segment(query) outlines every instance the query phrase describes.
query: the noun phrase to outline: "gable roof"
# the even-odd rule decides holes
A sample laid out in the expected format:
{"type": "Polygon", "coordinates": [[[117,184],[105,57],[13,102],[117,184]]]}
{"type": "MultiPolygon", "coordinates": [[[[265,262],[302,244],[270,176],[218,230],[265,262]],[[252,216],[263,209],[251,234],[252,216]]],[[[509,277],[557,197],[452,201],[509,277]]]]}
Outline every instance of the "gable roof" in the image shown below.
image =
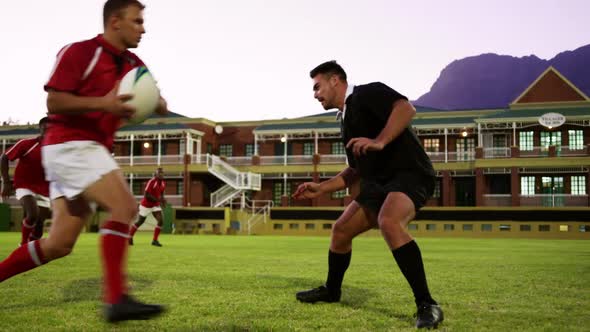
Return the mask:
{"type": "Polygon", "coordinates": [[[514,100],[512,104],[532,103],[555,102],[582,101],[590,101],[587,95],[579,89],[565,77],[556,69],[552,66],[549,66],[535,81],[530,84],[528,88],[524,91],[514,100]]]}

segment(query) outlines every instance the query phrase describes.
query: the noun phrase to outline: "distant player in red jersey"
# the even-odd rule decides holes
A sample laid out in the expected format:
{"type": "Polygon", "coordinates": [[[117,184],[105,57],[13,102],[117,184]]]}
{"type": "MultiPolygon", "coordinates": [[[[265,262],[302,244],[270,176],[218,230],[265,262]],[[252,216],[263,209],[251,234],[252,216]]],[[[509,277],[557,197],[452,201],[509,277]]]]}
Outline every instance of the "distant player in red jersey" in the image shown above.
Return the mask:
{"type": "Polygon", "coordinates": [[[164,179],[164,173],[162,168],[158,168],[153,178],[148,181],[145,188],[144,196],[139,206],[139,217],[137,222],[131,226],[129,244],[133,246],[133,237],[138,228],[144,223],[148,215],[152,213],[157,222],[157,226],[154,230],[154,234],[152,242],[152,245],[160,247],[162,246],[158,240],[159,235],[163,224],[163,221],[161,205],[165,205],[166,201],[164,197],[164,193],[166,186],[164,179]]]}
{"type": "MultiPolygon", "coordinates": [[[[118,83],[125,74],[135,67],[144,65],[141,59],[127,50],[137,47],[144,33],[143,4],[136,0],[107,0],[103,11],[104,33],[94,38],[65,46],[58,54],[54,68],[46,85],[49,120],[42,147],[42,159],[47,179],[50,183],[50,195],[53,211],[52,224],[48,238],[30,242],[25,246],[21,246],[0,264],[0,282],[70,253],[91,212],[89,203],[95,202],[110,212],[110,219],[100,228],[100,248],[104,277],[104,315],[108,322],[136,319],[147,319],[163,312],[163,306],[140,303],[129,296],[126,277],[127,254],[129,226],[137,214],[137,204],[120,169],[111,154],[115,131],[136,111],[133,107],[125,103],[132,95],[117,95],[118,83]]],[[[163,114],[167,112],[166,102],[162,98],[156,112],[163,114]]]]}
{"type": "Polygon", "coordinates": [[[11,194],[13,189],[16,189],[15,196],[20,201],[24,214],[21,229],[21,246],[30,241],[40,239],[43,233],[43,222],[50,217],[49,184],[45,179],[45,175],[41,161],[41,144],[47,123],[46,117],[39,121],[40,135],[37,137],[20,140],[0,157],[0,172],[2,176],[2,198],[6,201],[11,194]],[[14,184],[11,183],[9,172],[9,161],[14,161],[19,160],[14,172],[14,184]]]}

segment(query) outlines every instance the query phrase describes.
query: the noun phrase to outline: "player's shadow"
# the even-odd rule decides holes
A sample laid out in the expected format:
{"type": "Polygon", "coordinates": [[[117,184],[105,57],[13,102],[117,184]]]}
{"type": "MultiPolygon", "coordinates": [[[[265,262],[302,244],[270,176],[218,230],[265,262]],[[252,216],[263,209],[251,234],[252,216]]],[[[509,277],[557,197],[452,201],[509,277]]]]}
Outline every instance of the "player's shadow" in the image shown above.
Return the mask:
{"type": "MultiPolygon", "coordinates": [[[[101,278],[89,278],[87,279],[82,279],[73,281],[66,285],[62,290],[63,298],[63,302],[72,302],[93,301],[101,298],[102,289],[103,287],[101,278]]],[[[136,288],[139,289],[144,289],[150,287],[153,281],[139,277],[129,278],[130,284],[130,289],[136,288]]]]}
{"type": "MultiPolygon", "coordinates": [[[[371,311],[385,317],[395,318],[395,319],[408,322],[410,325],[414,324],[414,319],[412,315],[402,313],[394,308],[374,306],[367,303],[369,299],[377,296],[377,293],[369,289],[351,285],[344,284],[342,288],[342,294],[341,301],[337,304],[329,304],[332,305],[339,305],[357,309],[371,311]]],[[[257,275],[256,278],[265,279],[269,281],[265,288],[276,288],[282,291],[292,291],[293,301],[298,302],[295,298],[295,293],[299,291],[309,289],[324,284],[324,280],[296,277],[286,277],[278,275],[257,275]]]]}

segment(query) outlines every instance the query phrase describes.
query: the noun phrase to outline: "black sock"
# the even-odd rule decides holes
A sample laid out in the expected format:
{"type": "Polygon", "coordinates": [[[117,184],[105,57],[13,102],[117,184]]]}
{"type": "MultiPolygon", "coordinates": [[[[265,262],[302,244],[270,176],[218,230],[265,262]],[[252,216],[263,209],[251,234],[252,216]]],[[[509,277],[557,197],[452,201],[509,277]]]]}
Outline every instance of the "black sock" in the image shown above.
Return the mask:
{"type": "Polygon", "coordinates": [[[332,292],[340,292],[341,287],[344,275],[350,263],[351,257],[351,252],[343,254],[335,253],[330,250],[328,259],[329,269],[328,275],[326,283],[326,287],[332,292]]]}
{"type": "Polygon", "coordinates": [[[416,303],[418,305],[422,303],[437,304],[432,298],[428,289],[423,263],[420,250],[418,246],[414,240],[413,240],[397,249],[391,251],[402,273],[410,285],[414,294],[416,303]]]}

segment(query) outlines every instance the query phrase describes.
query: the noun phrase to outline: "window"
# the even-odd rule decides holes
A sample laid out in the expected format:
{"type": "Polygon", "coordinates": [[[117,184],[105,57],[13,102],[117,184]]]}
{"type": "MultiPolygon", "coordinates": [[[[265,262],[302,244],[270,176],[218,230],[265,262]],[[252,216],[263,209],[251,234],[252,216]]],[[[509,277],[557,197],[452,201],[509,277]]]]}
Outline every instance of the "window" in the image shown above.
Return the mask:
{"type": "Polygon", "coordinates": [[[569,142],[569,149],[572,150],[581,150],[584,148],[583,135],[583,131],[581,130],[568,130],[569,142]]]}
{"type": "Polygon", "coordinates": [[[345,150],[343,142],[333,142],[331,145],[331,154],[336,155],[342,155],[346,153],[345,150]]]}
{"type": "Polygon", "coordinates": [[[462,230],[465,231],[473,231],[473,225],[471,224],[463,224],[462,226],[462,230]]]}
{"type": "Polygon", "coordinates": [[[245,144],[245,156],[251,156],[255,155],[255,148],[254,144],[245,144]]]}
{"type": "Polygon", "coordinates": [[[540,232],[549,232],[550,230],[550,225],[539,225],[539,228],[538,228],[540,232]]]}
{"type": "Polygon", "coordinates": [[[331,193],[331,198],[334,199],[341,199],[345,197],[346,195],[346,190],[340,190],[331,193]]]}
{"type": "MultiPolygon", "coordinates": [[[[213,148],[212,143],[207,143],[206,146],[206,153],[211,154],[212,154],[213,150],[213,148]]],[[[181,142],[182,144],[182,141],[181,142]]]]}
{"type": "Polygon", "coordinates": [[[502,231],[511,231],[511,225],[506,224],[502,224],[499,226],[499,230],[502,231]]]}
{"type": "Polygon", "coordinates": [[[311,223],[306,223],[305,225],[305,229],[308,230],[314,230],[315,228],[315,224],[311,223]]]}
{"type": "Polygon", "coordinates": [[[273,224],[273,229],[276,230],[282,230],[283,228],[283,224],[273,224]]]}
{"type": "Polygon", "coordinates": [[[520,225],[520,231],[527,232],[531,231],[531,225],[525,224],[524,225],[520,225]]]}
{"type": "Polygon", "coordinates": [[[289,225],[289,229],[294,230],[298,230],[299,228],[299,224],[297,223],[290,223],[289,225]]]}
{"type": "Polygon", "coordinates": [[[524,176],[522,177],[521,178],[521,195],[534,195],[535,193],[535,177],[533,176],[524,176]]]}
{"type": "Polygon", "coordinates": [[[475,149],[475,142],[474,138],[463,138],[457,140],[456,145],[457,156],[457,160],[461,161],[470,160],[474,159],[475,149]]]}
{"type": "Polygon", "coordinates": [[[437,138],[433,139],[424,139],[424,148],[426,152],[439,152],[439,139],[437,138]]]}
{"type": "Polygon", "coordinates": [[[560,225],[559,228],[560,232],[569,232],[569,225],[560,225]]]}
{"type": "Polygon", "coordinates": [[[432,197],[435,198],[440,198],[441,196],[441,183],[438,179],[435,181],[435,185],[432,197]]]}
{"type": "Polygon", "coordinates": [[[220,156],[231,157],[233,154],[233,146],[230,144],[221,144],[219,148],[219,154],[220,156]]]}
{"type": "Polygon", "coordinates": [[[303,155],[314,155],[315,151],[315,147],[314,143],[310,142],[305,142],[303,146],[303,155]]]}
{"type": "Polygon", "coordinates": [[[571,179],[571,194],[574,195],[586,195],[587,191],[586,190],[586,176],[572,176],[571,179]]]}
{"type": "Polygon", "coordinates": [[[436,229],[436,224],[426,224],[426,230],[429,231],[435,231],[436,229]]]}
{"type": "Polygon", "coordinates": [[[283,186],[283,182],[274,182],[273,187],[273,201],[275,205],[280,206],[281,206],[281,197],[285,194],[289,197],[290,197],[291,189],[291,183],[287,181],[286,194],[283,186]]]}
{"type": "Polygon", "coordinates": [[[546,149],[550,146],[556,146],[556,152],[560,152],[561,150],[561,132],[557,131],[555,132],[541,132],[541,147],[545,148],[546,149]]]}
{"type": "Polygon", "coordinates": [[[179,195],[183,195],[184,191],[184,185],[183,181],[179,180],[176,183],[176,194],[179,195]]]}
{"type": "Polygon", "coordinates": [[[327,230],[331,230],[332,228],[332,224],[328,223],[324,223],[322,226],[322,229],[327,230]]]}
{"type": "Polygon", "coordinates": [[[419,230],[418,229],[418,224],[413,224],[411,223],[407,225],[408,229],[408,230],[415,231],[419,230]]]}
{"type": "Polygon", "coordinates": [[[590,232],[590,225],[580,225],[579,228],[579,232],[590,232]]]}
{"type": "Polygon", "coordinates": [[[492,225],[490,224],[482,224],[481,227],[481,231],[484,232],[491,232],[492,230],[492,225]]]}
{"type": "Polygon", "coordinates": [[[134,195],[143,195],[143,191],[144,185],[143,181],[136,180],[133,182],[133,186],[132,191],[134,195]]]}
{"type": "Polygon", "coordinates": [[[452,224],[444,224],[444,231],[453,231],[454,229],[454,225],[452,224]]]}
{"type": "Polygon", "coordinates": [[[532,151],[533,149],[533,131],[527,131],[523,132],[519,132],[519,143],[520,151],[532,151]]]}

